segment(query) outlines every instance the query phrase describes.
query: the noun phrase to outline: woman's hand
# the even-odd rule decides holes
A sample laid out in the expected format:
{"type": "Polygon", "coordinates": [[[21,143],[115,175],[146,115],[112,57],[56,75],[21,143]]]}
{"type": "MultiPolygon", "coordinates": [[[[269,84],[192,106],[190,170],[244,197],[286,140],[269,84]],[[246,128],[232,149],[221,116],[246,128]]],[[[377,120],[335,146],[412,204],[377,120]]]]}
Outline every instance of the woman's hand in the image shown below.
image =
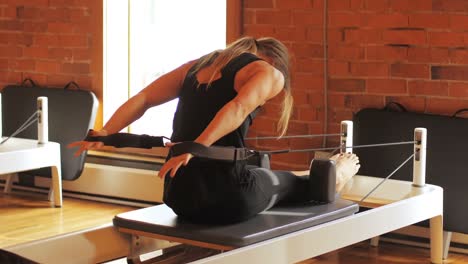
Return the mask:
{"type": "MultiPolygon", "coordinates": [[[[102,147],[105,145],[101,142],[95,142],[81,141],[77,141],[69,144],[66,146],[69,148],[79,147],[79,149],[75,152],[74,156],[76,157],[80,155],[83,152],[87,150],[93,149],[97,149],[102,147]]],[[[88,135],[91,136],[107,136],[108,134],[106,130],[102,130],[96,131],[91,129],[88,135]]]]}
{"type": "MultiPolygon", "coordinates": [[[[161,179],[165,177],[165,176],[170,170],[170,177],[174,177],[177,171],[182,165],[185,167],[193,156],[191,153],[186,153],[181,155],[170,158],[162,167],[160,170],[158,175],[161,179]]],[[[169,144],[174,144],[172,143],[171,143],[169,144]]]]}
{"type": "MultiPolygon", "coordinates": [[[[165,177],[166,174],[171,170],[170,177],[174,177],[177,171],[180,167],[181,165],[186,166],[190,160],[193,156],[193,155],[189,153],[186,153],[181,155],[170,158],[162,167],[159,172],[158,175],[161,179],[165,177]]],[[[169,148],[179,143],[175,142],[168,142],[164,145],[169,148]]]]}

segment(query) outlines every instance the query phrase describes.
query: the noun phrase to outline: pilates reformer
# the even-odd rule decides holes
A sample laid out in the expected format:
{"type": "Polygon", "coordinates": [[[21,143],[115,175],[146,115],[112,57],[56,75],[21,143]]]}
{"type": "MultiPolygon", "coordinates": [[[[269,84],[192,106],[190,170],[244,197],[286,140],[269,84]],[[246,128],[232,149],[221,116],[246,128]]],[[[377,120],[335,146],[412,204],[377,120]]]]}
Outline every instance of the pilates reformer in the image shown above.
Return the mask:
{"type": "Polygon", "coordinates": [[[62,207],[62,182],[60,144],[49,141],[48,116],[48,98],[42,96],[37,98],[37,110],[15,131],[10,135],[6,137],[2,137],[2,114],[1,95],[0,97],[0,174],[6,174],[6,181],[4,189],[5,194],[11,191],[13,180],[13,173],[18,172],[45,167],[51,167],[52,181],[52,186],[49,192],[49,200],[54,202],[54,206],[62,207]],[[37,122],[37,140],[14,137],[17,135],[36,122],[37,122]]]}
{"type": "MultiPolygon", "coordinates": [[[[115,224],[7,248],[11,252],[45,263],[60,263],[71,256],[76,257],[78,263],[93,263],[106,261],[126,256],[129,263],[140,263],[140,255],[162,249],[169,255],[178,253],[172,248],[177,248],[180,243],[213,250],[199,253],[200,259],[185,259],[197,263],[293,263],[329,252],[425,220],[430,219],[431,263],[442,263],[442,239],[443,189],[437,186],[425,184],[426,129],[416,128],[414,134],[414,153],[400,167],[413,158],[413,182],[390,180],[391,174],[385,179],[363,176],[356,176],[345,188],[341,196],[331,203],[312,206],[275,207],[246,222],[227,226],[204,226],[183,222],[165,205],[159,205],[120,214],[113,219],[115,224]],[[358,202],[363,206],[373,208],[362,212],[358,212],[358,202]],[[75,246],[73,252],[65,248],[66,244],[75,246]]],[[[356,146],[352,146],[352,121],[342,121],[342,127],[340,151],[350,152],[356,146]]]]}

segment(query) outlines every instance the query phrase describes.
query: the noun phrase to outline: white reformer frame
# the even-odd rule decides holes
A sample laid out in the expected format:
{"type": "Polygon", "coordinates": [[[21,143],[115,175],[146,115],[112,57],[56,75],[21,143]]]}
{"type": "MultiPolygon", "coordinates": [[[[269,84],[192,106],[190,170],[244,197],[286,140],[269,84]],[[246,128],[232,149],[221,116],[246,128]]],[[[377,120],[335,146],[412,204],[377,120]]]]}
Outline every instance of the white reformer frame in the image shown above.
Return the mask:
{"type": "MultiPolygon", "coordinates": [[[[0,166],[0,171],[7,174],[4,189],[4,193],[10,193],[12,186],[14,173],[16,172],[51,166],[51,186],[49,190],[48,199],[53,202],[56,207],[62,207],[62,187],[60,145],[55,142],[49,142],[48,124],[48,98],[44,96],[37,97],[37,140],[17,138],[11,138],[4,144],[11,144],[11,146],[4,146],[2,150],[9,152],[8,157],[11,163],[4,167],[0,166]]],[[[1,127],[2,123],[1,100],[1,93],[0,96],[0,140],[3,140],[1,127]]],[[[2,155],[1,150],[0,155],[2,155]]]]}
{"type": "Polygon", "coordinates": [[[353,122],[349,120],[345,120],[341,122],[340,126],[341,130],[340,143],[341,147],[340,148],[340,153],[352,153],[353,151],[352,147],[353,145],[353,122]]]}
{"type": "MultiPolygon", "coordinates": [[[[415,150],[420,152],[419,156],[415,155],[413,161],[415,166],[422,167],[414,170],[413,182],[397,180],[389,180],[381,186],[360,205],[371,209],[332,221],[243,247],[224,252],[216,255],[198,260],[192,263],[221,263],[225,264],[252,263],[293,263],[307,259],[375,237],[428,219],[430,220],[430,258],[432,263],[442,263],[443,241],[443,191],[441,187],[424,183],[425,162],[426,140],[424,128],[415,128],[415,135],[415,145],[415,150]]],[[[174,245],[170,241],[122,233],[110,224],[104,226],[5,248],[10,251],[42,263],[60,263],[72,259],[79,263],[91,263],[102,262],[127,256],[132,258],[148,252],[174,245]]],[[[356,175],[350,183],[345,188],[341,198],[357,201],[361,200],[372,188],[379,184],[382,178],[356,175]]]]}

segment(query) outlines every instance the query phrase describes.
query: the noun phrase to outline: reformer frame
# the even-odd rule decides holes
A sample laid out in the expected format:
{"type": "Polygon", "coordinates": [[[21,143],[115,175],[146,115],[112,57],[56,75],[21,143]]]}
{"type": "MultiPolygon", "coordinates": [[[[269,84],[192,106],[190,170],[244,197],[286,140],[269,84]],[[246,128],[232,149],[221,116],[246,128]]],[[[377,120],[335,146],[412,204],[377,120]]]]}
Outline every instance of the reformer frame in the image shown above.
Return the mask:
{"type": "Polygon", "coordinates": [[[48,195],[48,199],[57,207],[62,207],[62,187],[61,156],[59,143],[49,141],[48,102],[48,98],[44,96],[37,97],[37,111],[20,127],[11,135],[4,137],[2,127],[2,97],[0,92],[0,148],[1,146],[0,156],[3,154],[5,158],[9,161],[4,164],[0,164],[0,169],[1,175],[5,175],[5,183],[3,193],[10,193],[13,185],[13,180],[15,173],[32,169],[36,169],[44,167],[51,167],[51,185],[48,195]],[[37,122],[37,139],[15,138],[16,135],[34,123],[37,122]],[[6,142],[11,140],[13,142],[6,142]]]}
{"type": "MultiPolygon", "coordinates": [[[[394,180],[389,180],[359,205],[371,209],[308,228],[243,247],[232,249],[203,244],[197,241],[187,241],[160,235],[129,230],[119,230],[111,224],[95,228],[10,247],[7,250],[39,262],[50,263],[61,263],[73,259],[80,263],[98,263],[127,256],[129,262],[138,263],[140,255],[182,243],[227,250],[221,253],[192,262],[195,263],[293,263],[310,258],[387,233],[424,220],[430,219],[430,258],[432,263],[442,263],[443,241],[443,191],[441,187],[425,183],[425,151],[426,137],[424,129],[415,129],[415,137],[413,182],[394,180]]],[[[358,201],[383,180],[379,178],[356,175],[343,191],[342,198],[358,201]]],[[[342,146],[351,146],[352,132],[352,123],[342,123],[342,128],[351,128],[342,138],[342,146]]]]}

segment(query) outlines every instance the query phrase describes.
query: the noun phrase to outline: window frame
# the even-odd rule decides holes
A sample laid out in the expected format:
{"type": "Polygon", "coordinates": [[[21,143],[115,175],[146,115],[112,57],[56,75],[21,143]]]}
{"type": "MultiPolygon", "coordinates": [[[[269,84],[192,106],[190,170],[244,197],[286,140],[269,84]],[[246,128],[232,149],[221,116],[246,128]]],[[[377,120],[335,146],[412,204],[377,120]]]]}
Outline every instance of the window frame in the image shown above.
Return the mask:
{"type": "MultiPolygon", "coordinates": [[[[125,52],[128,56],[119,56],[120,58],[116,61],[108,56],[108,50],[109,40],[107,37],[108,32],[106,27],[109,17],[107,1],[112,1],[115,5],[116,0],[103,0],[103,30],[102,34],[103,38],[103,61],[102,88],[100,102],[102,106],[107,103],[104,101],[105,93],[111,90],[106,88],[118,84],[112,83],[112,78],[107,74],[109,67],[111,67],[117,63],[127,65],[127,73],[126,77],[128,85],[129,74],[128,70],[129,60],[128,54],[129,36],[129,12],[111,15],[118,15],[127,25],[123,24],[121,30],[126,31],[126,43],[121,43],[121,52],[125,52]]],[[[242,0],[226,0],[226,40],[227,44],[239,38],[242,34],[243,28],[242,10],[243,5],[242,0]]],[[[126,148],[117,148],[105,146],[98,151],[91,151],[90,154],[99,155],[103,155],[103,152],[109,152],[127,154],[139,156],[167,157],[167,149],[163,148],[148,149],[126,148]]],[[[99,124],[96,125],[96,129],[102,128],[104,124],[104,108],[100,108],[102,109],[99,114],[99,124]]],[[[127,11],[129,8],[129,0],[121,0],[119,4],[123,5],[127,5],[127,11]]]]}

